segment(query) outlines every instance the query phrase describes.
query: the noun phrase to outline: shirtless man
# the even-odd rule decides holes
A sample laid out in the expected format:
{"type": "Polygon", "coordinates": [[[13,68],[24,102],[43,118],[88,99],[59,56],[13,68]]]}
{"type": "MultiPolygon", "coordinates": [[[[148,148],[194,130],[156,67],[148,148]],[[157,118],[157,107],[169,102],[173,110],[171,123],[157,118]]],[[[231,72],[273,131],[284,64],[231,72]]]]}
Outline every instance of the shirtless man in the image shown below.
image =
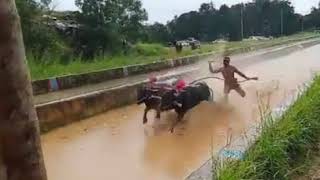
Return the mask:
{"type": "Polygon", "coordinates": [[[230,64],[230,57],[225,57],[223,61],[224,67],[214,70],[212,66],[212,62],[209,62],[209,68],[211,73],[222,73],[222,74],[224,78],[224,88],[225,100],[228,100],[228,96],[231,90],[235,90],[241,97],[245,97],[246,95],[245,91],[242,89],[237,80],[235,77],[235,73],[236,73],[247,80],[258,80],[258,78],[250,78],[245,75],[241,72],[235,67],[231,65],[230,64]]]}

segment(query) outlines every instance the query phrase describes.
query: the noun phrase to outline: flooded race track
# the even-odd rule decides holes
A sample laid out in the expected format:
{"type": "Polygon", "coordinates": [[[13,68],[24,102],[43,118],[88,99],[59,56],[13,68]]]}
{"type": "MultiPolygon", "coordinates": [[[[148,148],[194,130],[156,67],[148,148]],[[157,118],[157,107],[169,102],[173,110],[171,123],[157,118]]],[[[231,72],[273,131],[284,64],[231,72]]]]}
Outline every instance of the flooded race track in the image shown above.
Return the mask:
{"type": "MultiPolygon", "coordinates": [[[[149,114],[149,121],[147,125],[142,125],[143,106],[133,105],[114,110],[56,130],[42,136],[42,143],[49,180],[170,180],[181,180],[197,168],[215,152],[225,145],[228,137],[236,138],[252,124],[259,123],[258,102],[260,98],[269,103],[271,107],[276,105],[287,96],[297,90],[299,85],[311,79],[312,73],[320,70],[320,61],[319,57],[320,45],[294,52],[286,56],[276,57],[263,57],[249,60],[234,60],[234,64],[249,76],[259,76],[259,81],[246,82],[242,84],[247,93],[247,97],[243,99],[232,91],[229,106],[219,103],[222,93],[222,82],[215,80],[207,80],[208,84],[214,89],[217,104],[203,103],[186,115],[184,122],[177,127],[175,133],[169,133],[169,128],[176,115],[172,112],[165,113],[160,121],[154,121],[154,114],[149,114]]],[[[208,74],[207,65],[203,70],[194,76],[201,77],[208,74]]]]}

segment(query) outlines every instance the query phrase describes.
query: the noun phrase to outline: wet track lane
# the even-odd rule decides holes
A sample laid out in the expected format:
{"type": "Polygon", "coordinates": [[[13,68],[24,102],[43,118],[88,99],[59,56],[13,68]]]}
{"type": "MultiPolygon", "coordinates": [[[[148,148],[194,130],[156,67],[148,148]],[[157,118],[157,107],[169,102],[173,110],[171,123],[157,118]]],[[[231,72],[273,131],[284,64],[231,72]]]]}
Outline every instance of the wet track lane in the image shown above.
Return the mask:
{"type": "MultiPolygon", "coordinates": [[[[206,80],[214,90],[218,104],[203,103],[187,114],[183,123],[178,126],[174,134],[169,134],[168,129],[175,117],[173,112],[165,113],[160,121],[154,121],[154,114],[149,114],[149,123],[143,127],[142,120],[143,106],[133,105],[114,110],[56,130],[42,136],[42,141],[49,180],[127,180],[179,180],[185,177],[210,157],[210,152],[215,152],[225,145],[228,136],[236,137],[243,132],[252,124],[258,123],[257,93],[264,102],[269,102],[273,107],[288,95],[296,90],[298,86],[311,78],[312,72],[320,71],[320,61],[319,57],[320,45],[295,52],[287,56],[262,58],[256,57],[250,61],[246,60],[235,60],[234,64],[249,75],[259,76],[260,80],[256,82],[249,82],[242,84],[247,93],[247,98],[243,99],[233,92],[231,94],[229,107],[219,102],[222,94],[222,82],[215,80],[206,80]]],[[[202,71],[185,78],[201,77],[208,74],[207,64],[200,64],[202,71]]]]}

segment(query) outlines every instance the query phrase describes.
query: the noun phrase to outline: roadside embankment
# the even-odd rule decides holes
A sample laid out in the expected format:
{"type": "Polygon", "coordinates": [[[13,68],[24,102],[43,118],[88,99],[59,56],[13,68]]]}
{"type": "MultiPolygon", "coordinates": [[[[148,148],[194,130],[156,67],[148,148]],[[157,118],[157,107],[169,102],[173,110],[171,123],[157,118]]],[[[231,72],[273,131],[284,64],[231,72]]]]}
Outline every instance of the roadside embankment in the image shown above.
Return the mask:
{"type": "Polygon", "coordinates": [[[35,95],[43,94],[54,91],[57,91],[74,88],[92,84],[100,83],[105,81],[137,75],[171,68],[175,68],[180,66],[192,64],[196,62],[201,58],[203,58],[207,55],[203,54],[203,55],[188,56],[172,60],[162,61],[155,62],[147,64],[141,64],[129,66],[122,67],[100,71],[82,74],[78,74],[59,77],[35,81],[33,83],[33,90],[35,95]]]}
{"type": "Polygon", "coordinates": [[[308,157],[309,152],[317,146],[320,140],[319,138],[320,132],[320,77],[316,77],[310,87],[298,97],[294,104],[281,116],[275,119],[270,116],[267,117],[260,130],[260,135],[252,145],[244,154],[241,160],[231,161],[225,162],[223,166],[217,170],[215,179],[224,180],[255,179],[289,179],[295,173],[308,157]]]}

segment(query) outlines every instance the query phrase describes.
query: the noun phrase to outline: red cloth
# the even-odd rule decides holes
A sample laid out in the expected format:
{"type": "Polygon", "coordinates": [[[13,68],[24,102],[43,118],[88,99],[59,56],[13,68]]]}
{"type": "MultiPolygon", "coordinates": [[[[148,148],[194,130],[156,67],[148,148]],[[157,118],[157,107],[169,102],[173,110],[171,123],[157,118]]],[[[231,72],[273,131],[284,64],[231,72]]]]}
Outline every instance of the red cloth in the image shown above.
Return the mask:
{"type": "Polygon", "coordinates": [[[149,78],[150,83],[153,83],[157,81],[157,77],[152,76],[150,77],[149,78]]]}
{"type": "Polygon", "coordinates": [[[182,79],[178,80],[176,84],[175,83],[175,87],[171,87],[171,86],[169,87],[164,84],[161,84],[159,85],[155,83],[158,81],[157,77],[152,76],[150,77],[149,78],[149,88],[160,88],[158,89],[165,88],[174,88],[178,91],[182,91],[187,85],[187,83],[182,79]]]}
{"type": "Polygon", "coordinates": [[[181,79],[181,80],[178,81],[176,85],[176,89],[179,91],[183,90],[186,86],[186,82],[185,81],[181,79]]]}

